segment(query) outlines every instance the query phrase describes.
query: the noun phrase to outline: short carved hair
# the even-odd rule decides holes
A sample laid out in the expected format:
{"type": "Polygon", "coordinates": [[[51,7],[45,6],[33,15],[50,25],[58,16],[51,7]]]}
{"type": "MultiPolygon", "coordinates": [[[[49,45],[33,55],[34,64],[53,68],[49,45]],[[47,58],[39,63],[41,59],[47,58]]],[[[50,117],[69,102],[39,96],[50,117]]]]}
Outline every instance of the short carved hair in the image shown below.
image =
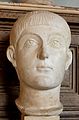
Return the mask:
{"type": "Polygon", "coordinates": [[[34,12],[29,12],[19,18],[15,23],[11,31],[10,38],[10,44],[16,46],[16,44],[19,39],[19,38],[24,30],[24,29],[28,29],[30,25],[31,26],[35,26],[44,25],[50,26],[55,25],[56,28],[60,28],[64,30],[62,31],[65,31],[65,37],[67,41],[66,40],[66,44],[69,48],[69,46],[71,42],[71,34],[70,29],[66,21],[60,16],[52,12],[46,11],[32,11],[34,12]]]}

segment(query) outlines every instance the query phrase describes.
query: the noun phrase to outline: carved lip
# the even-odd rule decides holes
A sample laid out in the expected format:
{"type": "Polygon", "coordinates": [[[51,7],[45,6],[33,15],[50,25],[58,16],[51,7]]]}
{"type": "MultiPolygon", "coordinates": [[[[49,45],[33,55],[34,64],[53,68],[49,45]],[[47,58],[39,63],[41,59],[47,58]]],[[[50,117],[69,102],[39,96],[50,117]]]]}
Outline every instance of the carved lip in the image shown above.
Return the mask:
{"type": "Polygon", "coordinates": [[[48,72],[52,70],[53,70],[53,68],[49,66],[38,66],[37,69],[39,72],[48,72]]]}

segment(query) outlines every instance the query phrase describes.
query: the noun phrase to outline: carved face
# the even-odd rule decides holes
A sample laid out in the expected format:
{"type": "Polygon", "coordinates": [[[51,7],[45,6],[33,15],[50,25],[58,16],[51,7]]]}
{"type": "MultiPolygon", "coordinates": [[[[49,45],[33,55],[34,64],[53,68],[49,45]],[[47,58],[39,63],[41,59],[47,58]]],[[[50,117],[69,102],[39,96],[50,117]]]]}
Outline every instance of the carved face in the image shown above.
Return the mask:
{"type": "Polygon", "coordinates": [[[48,89],[53,88],[57,86],[62,82],[65,70],[66,64],[67,54],[67,50],[65,42],[65,38],[66,40],[63,30],[59,29],[55,29],[54,27],[43,25],[39,25],[41,26],[29,26],[29,29],[24,30],[21,35],[16,46],[15,54],[16,62],[16,70],[19,76],[20,81],[21,81],[30,86],[37,89],[48,89]]]}
{"type": "Polygon", "coordinates": [[[70,41],[70,30],[68,26],[64,20],[59,16],[49,12],[35,12],[25,16],[15,24],[14,28],[11,35],[11,44],[13,45],[10,45],[7,51],[7,56],[10,61],[11,61],[17,72],[20,80],[20,84],[23,82],[31,87],[37,89],[49,89],[57,87],[62,82],[64,75],[65,71],[69,66],[70,65],[72,60],[72,56],[71,52],[68,47],[69,47],[70,41]],[[13,40],[14,38],[15,40],[15,41],[13,40]],[[20,27],[19,25],[20,23],[20,27]],[[13,33],[14,31],[14,35],[13,33]]]}

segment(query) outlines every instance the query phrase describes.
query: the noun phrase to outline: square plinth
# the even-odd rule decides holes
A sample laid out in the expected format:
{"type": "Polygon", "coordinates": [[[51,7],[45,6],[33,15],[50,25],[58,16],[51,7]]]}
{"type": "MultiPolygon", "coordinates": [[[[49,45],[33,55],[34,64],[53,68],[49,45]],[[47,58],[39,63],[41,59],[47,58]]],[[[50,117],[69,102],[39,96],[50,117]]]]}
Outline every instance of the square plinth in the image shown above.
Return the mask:
{"type": "Polygon", "coordinates": [[[22,119],[20,120],[60,120],[60,117],[58,116],[22,116],[22,119]]]}

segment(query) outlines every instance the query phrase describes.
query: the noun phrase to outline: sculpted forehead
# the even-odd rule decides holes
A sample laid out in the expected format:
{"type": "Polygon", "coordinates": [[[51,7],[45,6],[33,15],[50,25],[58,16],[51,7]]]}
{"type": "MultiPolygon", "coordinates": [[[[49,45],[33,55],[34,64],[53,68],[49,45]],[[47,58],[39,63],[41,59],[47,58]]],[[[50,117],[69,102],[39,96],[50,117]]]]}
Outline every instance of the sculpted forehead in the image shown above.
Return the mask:
{"type": "Polygon", "coordinates": [[[20,18],[18,19],[14,25],[10,35],[10,44],[16,45],[16,44],[22,33],[25,29],[28,30],[29,30],[30,27],[39,26],[37,27],[43,26],[41,27],[45,26],[49,26],[57,30],[62,30],[66,33],[64,33],[68,40],[66,41],[69,43],[67,43],[69,47],[71,40],[71,35],[70,30],[68,25],[64,19],[58,15],[51,12],[45,11],[33,11],[35,12],[30,12],[24,15],[20,18]]]}

